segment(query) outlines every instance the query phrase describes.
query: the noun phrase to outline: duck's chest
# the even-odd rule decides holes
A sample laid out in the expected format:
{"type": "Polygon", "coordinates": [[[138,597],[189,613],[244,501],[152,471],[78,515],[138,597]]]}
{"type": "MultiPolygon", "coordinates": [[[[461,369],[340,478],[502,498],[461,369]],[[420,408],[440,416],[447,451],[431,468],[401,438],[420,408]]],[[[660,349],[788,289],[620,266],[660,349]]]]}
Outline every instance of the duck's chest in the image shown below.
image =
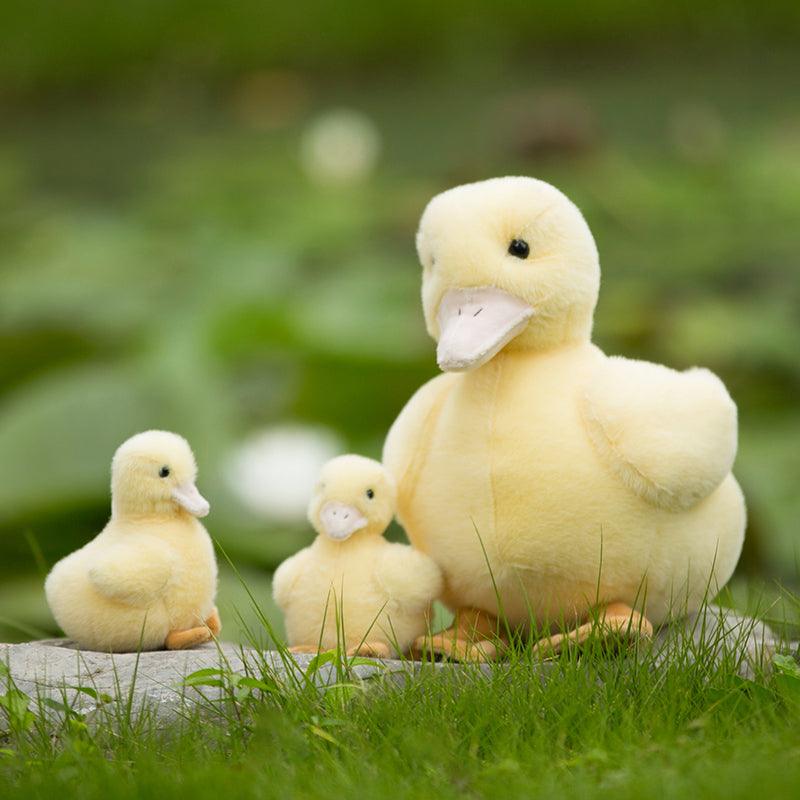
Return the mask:
{"type": "Polygon", "coordinates": [[[378,542],[362,542],[357,539],[343,544],[316,541],[312,546],[309,565],[298,582],[299,591],[305,598],[315,597],[318,604],[324,605],[335,596],[338,602],[344,599],[352,602],[371,594],[375,591],[374,573],[383,551],[378,542]]]}
{"type": "Polygon", "coordinates": [[[552,520],[563,519],[563,508],[579,491],[586,462],[593,458],[583,426],[578,402],[584,358],[579,352],[545,358],[513,353],[500,355],[475,372],[465,374],[450,392],[433,427],[425,465],[417,485],[414,516],[425,538],[436,542],[426,549],[445,549],[444,558],[480,535],[493,559],[515,560],[512,543],[546,528],[552,520]]]}
{"type": "Polygon", "coordinates": [[[167,604],[176,609],[196,608],[207,614],[206,606],[213,602],[216,588],[217,568],[211,540],[204,528],[198,524],[189,530],[162,533],[162,537],[171,548],[173,560],[173,572],[166,598],[167,604]]]}

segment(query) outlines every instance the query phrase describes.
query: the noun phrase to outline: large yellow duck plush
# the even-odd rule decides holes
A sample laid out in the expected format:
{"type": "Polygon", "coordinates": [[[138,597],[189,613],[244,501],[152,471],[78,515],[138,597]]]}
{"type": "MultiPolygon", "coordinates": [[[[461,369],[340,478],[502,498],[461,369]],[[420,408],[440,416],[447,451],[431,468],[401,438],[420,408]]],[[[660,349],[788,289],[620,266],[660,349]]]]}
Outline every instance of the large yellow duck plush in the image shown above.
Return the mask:
{"type": "Polygon", "coordinates": [[[525,177],[506,177],[457,187],[432,199],[422,216],[416,244],[423,269],[422,302],[428,331],[437,342],[437,361],[444,373],[423,386],[405,406],[388,435],[382,459],[398,485],[398,517],[414,545],[437,561],[445,578],[444,602],[457,613],[453,629],[417,643],[450,657],[493,657],[498,615],[514,627],[532,624],[551,633],[557,625],[569,631],[539,642],[553,648],[584,640],[592,630],[645,635],[675,614],[691,612],[729,581],[743,544],[746,515],[742,493],[731,472],[737,445],[737,409],[719,378],[703,368],[679,372],[660,365],[606,355],[590,339],[600,280],[599,260],[593,236],[578,208],[551,184],[525,177]]]}

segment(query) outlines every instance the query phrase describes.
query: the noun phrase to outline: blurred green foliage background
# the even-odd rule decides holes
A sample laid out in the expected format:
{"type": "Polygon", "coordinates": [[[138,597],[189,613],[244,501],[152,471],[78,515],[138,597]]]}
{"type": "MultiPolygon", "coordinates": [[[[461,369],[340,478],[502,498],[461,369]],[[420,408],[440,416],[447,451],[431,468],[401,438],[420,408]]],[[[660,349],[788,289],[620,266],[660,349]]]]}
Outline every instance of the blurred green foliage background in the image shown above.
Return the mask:
{"type": "MultiPolygon", "coordinates": [[[[99,531],[108,516],[108,471],[112,452],[131,433],[154,426],[187,435],[198,455],[201,489],[213,504],[208,526],[270,614],[269,572],[311,537],[301,512],[309,478],[324,454],[345,448],[377,457],[388,427],[414,388],[436,372],[432,344],[424,333],[413,239],[419,214],[430,196],[457,183],[513,172],[553,181],[581,206],[597,238],[604,274],[595,338],[608,351],[660,361],[679,368],[703,364],[720,373],[739,404],[741,433],[737,472],[748,496],[751,526],[736,589],[797,581],[800,505],[800,68],[798,4],[580,2],[270,4],[189,2],[5,2],[0,38],[0,642],[56,632],[40,588],[49,565],[99,531]]],[[[220,605],[230,638],[237,638],[236,610],[250,621],[247,598],[229,567],[223,566],[220,605]]]]}

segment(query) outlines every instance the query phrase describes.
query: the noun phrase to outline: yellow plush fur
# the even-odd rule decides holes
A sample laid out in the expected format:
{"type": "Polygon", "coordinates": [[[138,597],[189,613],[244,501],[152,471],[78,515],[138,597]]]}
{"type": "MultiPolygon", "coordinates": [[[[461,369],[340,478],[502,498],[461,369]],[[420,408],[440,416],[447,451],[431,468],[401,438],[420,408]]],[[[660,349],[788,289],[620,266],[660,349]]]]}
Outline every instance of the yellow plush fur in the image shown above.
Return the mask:
{"type": "Polygon", "coordinates": [[[319,536],[312,544],[282,563],[274,575],[273,585],[274,597],[284,614],[288,639],[291,646],[313,650],[320,644],[323,649],[331,649],[342,643],[347,649],[358,648],[363,641],[384,645],[387,653],[407,650],[415,638],[425,633],[430,605],[442,588],[440,570],[430,558],[406,545],[387,542],[382,535],[393,518],[396,500],[395,483],[380,463],[355,455],[344,455],[329,461],[322,470],[319,484],[309,507],[308,517],[319,536]],[[333,513],[342,513],[357,522],[349,527],[332,518],[333,513]],[[339,642],[336,617],[344,631],[344,642],[339,642]],[[347,537],[334,540],[333,535],[347,537]]]}
{"type": "Polygon", "coordinates": [[[195,515],[203,517],[209,508],[194,486],[197,469],[189,444],[179,435],[162,431],[149,431],[135,435],[119,447],[112,462],[112,516],[105,529],[87,544],[55,564],[45,583],[46,596],[54,617],[65,633],[86,649],[120,652],[163,648],[170,633],[196,628],[215,615],[214,601],[218,571],[210,537],[195,515]]]}
{"type": "Polygon", "coordinates": [[[595,604],[619,601],[643,608],[653,622],[665,621],[674,610],[692,610],[727,582],[740,555],[746,519],[743,496],[731,472],[737,440],[736,408],[721,382],[703,368],[679,372],[657,365],[606,355],[589,341],[600,280],[598,256],[591,232],[578,209],[554,187],[531,178],[509,177],[454,188],[433,199],[423,214],[416,243],[423,268],[423,303],[427,328],[434,339],[442,339],[441,307],[445,294],[467,289],[477,297],[465,318],[447,319],[456,349],[464,340],[464,327],[491,318],[493,294],[498,289],[531,309],[530,319],[496,354],[462,373],[447,373],[434,378],[412,397],[390,430],[382,458],[398,483],[398,516],[414,545],[437,561],[445,576],[444,600],[452,607],[473,607],[495,614],[499,610],[488,559],[505,614],[513,624],[526,622],[531,612],[539,625],[582,618],[595,604]],[[513,239],[529,244],[528,257],[515,257],[509,248],[513,239]]]}

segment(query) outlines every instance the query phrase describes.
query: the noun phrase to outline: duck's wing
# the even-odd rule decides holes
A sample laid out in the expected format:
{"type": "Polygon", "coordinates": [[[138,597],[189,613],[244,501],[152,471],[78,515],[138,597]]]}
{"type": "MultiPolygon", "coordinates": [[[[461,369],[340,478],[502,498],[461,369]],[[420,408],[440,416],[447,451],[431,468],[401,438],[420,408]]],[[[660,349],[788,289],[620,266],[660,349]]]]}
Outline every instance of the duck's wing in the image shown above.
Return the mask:
{"type": "Polygon", "coordinates": [[[109,543],[93,554],[88,569],[88,578],[94,588],[101,594],[113,600],[137,607],[147,607],[166,590],[173,572],[173,557],[168,548],[158,541],[144,542],[138,540],[134,543],[109,543]]]}
{"type": "Polygon", "coordinates": [[[413,492],[418,474],[423,464],[427,450],[426,443],[432,433],[440,409],[450,389],[459,376],[452,373],[444,373],[434,378],[422,386],[408,401],[393,424],[385,441],[382,458],[383,464],[395,479],[398,489],[398,506],[401,510],[413,492]]]}
{"type": "Polygon", "coordinates": [[[282,562],[275,571],[272,581],[273,598],[280,609],[284,610],[289,602],[296,584],[306,566],[308,559],[308,548],[305,548],[282,562]]]}
{"type": "Polygon", "coordinates": [[[380,590],[393,605],[403,608],[425,608],[442,593],[443,585],[441,571],[431,558],[410,546],[392,542],[386,546],[375,567],[375,580],[380,590]]]}
{"type": "Polygon", "coordinates": [[[613,357],[601,361],[590,374],[582,396],[582,413],[595,449],[626,485],[653,505],[676,511],[689,508],[712,492],[731,471],[737,448],[737,409],[722,382],[708,370],[695,368],[680,372],[652,363],[613,357]]]}

